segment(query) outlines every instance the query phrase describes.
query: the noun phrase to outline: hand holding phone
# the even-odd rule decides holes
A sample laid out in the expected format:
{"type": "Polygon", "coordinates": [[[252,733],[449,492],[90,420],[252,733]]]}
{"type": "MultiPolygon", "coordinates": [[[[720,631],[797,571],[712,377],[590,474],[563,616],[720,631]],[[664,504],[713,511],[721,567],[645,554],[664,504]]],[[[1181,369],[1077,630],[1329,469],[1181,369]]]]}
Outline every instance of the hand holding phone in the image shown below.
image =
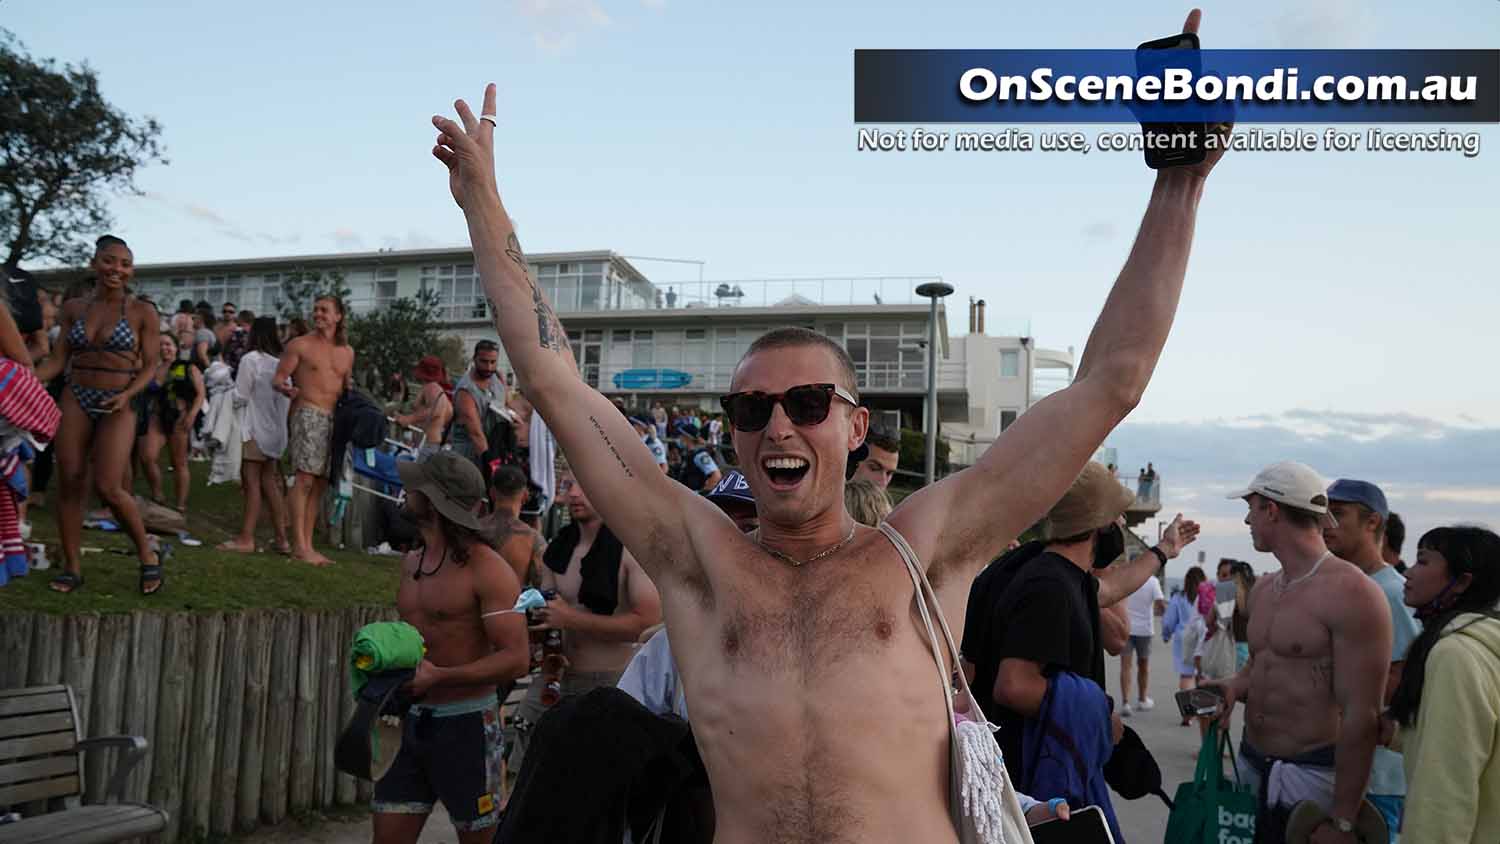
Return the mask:
{"type": "MultiPolygon", "coordinates": [[[[1146,140],[1144,153],[1147,166],[1153,169],[1200,164],[1206,159],[1207,124],[1202,122],[1142,122],[1142,129],[1146,140]]],[[[1186,68],[1196,79],[1201,71],[1200,44],[1196,31],[1195,9],[1183,33],[1145,42],[1138,46],[1136,56],[1138,77],[1161,77],[1167,68],[1186,68]]]]}

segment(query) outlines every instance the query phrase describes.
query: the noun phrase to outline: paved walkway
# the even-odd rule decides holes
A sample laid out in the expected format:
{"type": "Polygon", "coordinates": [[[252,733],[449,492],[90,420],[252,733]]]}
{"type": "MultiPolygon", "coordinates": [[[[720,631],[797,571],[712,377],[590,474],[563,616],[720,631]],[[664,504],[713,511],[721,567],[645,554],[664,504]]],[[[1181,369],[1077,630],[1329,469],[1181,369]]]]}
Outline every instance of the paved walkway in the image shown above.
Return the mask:
{"type": "MultiPolygon", "coordinates": [[[[1196,727],[1181,727],[1173,699],[1176,683],[1169,648],[1156,639],[1152,652],[1150,694],[1157,706],[1153,711],[1131,715],[1125,722],[1138,732],[1159,763],[1163,773],[1164,789],[1168,795],[1174,795],[1178,785],[1192,777],[1200,740],[1196,727]]],[[[311,830],[295,828],[290,824],[250,836],[252,844],[365,844],[372,840],[370,819],[354,822],[329,822],[311,830]]],[[[1168,816],[1167,807],[1153,796],[1130,802],[1113,795],[1123,834],[1129,844],[1158,844],[1163,840],[1168,816]]],[[[427,824],[420,839],[421,844],[438,844],[455,840],[452,828],[440,805],[427,824]]],[[[1119,660],[1107,657],[1106,666],[1110,694],[1119,700],[1119,660]]],[[[1233,734],[1240,735],[1238,724],[1233,734]]]]}
{"type": "MultiPolygon", "coordinates": [[[[1149,712],[1138,712],[1125,719],[1126,724],[1136,730],[1159,764],[1163,775],[1163,790],[1170,796],[1175,796],[1177,786],[1193,777],[1201,738],[1196,726],[1182,727],[1173,696],[1178,687],[1169,648],[1158,637],[1154,640],[1150,663],[1151,672],[1149,694],[1157,706],[1149,712]]],[[[1152,795],[1132,802],[1111,794],[1123,834],[1129,844],[1160,844],[1164,837],[1169,812],[1165,804],[1152,795]]],[[[1109,693],[1119,701],[1119,659],[1106,657],[1109,693]]],[[[1237,722],[1233,734],[1238,737],[1239,729],[1237,722]]],[[[1138,680],[1132,670],[1132,685],[1138,680]]]]}

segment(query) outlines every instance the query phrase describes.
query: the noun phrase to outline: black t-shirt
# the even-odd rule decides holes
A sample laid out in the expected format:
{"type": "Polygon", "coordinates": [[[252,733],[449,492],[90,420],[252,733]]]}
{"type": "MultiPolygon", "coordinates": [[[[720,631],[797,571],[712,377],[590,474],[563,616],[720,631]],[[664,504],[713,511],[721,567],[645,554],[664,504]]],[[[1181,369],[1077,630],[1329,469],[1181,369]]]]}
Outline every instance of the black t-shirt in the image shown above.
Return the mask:
{"type": "Polygon", "coordinates": [[[1030,543],[997,559],[974,580],[969,597],[962,648],[964,658],[975,665],[974,696],[988,719],[1001,727],[997,737],[1007,764],[1014,773],[1022,771],[1021,743],[1024,720],[1020,715],[996,703],[991,695],[1002,659],[1017,658],[1040,663],[1047,677],[1063,670],[1091,679],[1105,689],[1104,661],[1099,630],[1098,580],[1059,554],[1041,551],[1042,543],[1030,543]]]}

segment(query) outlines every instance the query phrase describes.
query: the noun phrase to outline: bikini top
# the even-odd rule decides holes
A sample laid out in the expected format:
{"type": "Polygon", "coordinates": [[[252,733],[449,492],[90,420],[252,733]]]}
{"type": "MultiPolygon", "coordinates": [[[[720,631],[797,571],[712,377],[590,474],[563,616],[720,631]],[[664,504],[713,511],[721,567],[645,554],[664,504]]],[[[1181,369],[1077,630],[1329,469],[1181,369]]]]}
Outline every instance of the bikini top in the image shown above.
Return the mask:
{"type": "MultiPolygon", "coordinates": [[[[77,354],[90,353],[105,353],[134,358],[136,353],[137,339],[127,317],[126,308],[128,297],[121,299],[120,317],[102,343],[93,343],[87,332],[88,315],[95,301],[91,299],[82,316],[73,322],[68,335],[68,340],[73,352],[77,354]]],[[[73,368],[103,371],[125,371],[111,368],[79,366],[73,368]]],[[[133,373],[138,370],[128,370],[133,373]]]]}

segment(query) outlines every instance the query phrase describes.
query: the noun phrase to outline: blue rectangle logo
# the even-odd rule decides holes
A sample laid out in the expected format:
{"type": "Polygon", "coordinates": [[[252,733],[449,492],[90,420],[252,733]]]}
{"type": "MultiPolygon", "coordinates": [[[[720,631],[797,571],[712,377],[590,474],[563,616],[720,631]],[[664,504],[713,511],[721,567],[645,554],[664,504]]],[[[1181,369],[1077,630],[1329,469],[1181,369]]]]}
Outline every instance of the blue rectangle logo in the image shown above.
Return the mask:
{"type": "Polygon", "coordinates": [[[856,123],[1168,123],[1176,122],[1297,123],[1500,123],[1500,50],[855,50],[854,119],[856,123]]]}

